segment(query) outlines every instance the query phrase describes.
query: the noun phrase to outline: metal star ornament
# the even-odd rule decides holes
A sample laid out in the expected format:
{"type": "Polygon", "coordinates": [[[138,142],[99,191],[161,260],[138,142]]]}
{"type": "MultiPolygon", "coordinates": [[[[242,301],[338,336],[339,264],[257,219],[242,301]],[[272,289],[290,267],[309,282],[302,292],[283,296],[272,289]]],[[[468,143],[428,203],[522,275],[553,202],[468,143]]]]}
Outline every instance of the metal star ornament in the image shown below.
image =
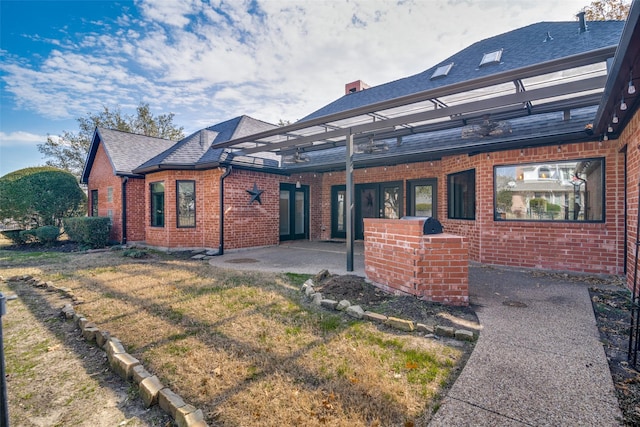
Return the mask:
{"type": "Polygon", "coordinates": [[[261,194],[265,191],[263,190],[259,190],[256,182],[254,182],[254,184],[253,189],[246,190],[251,196],[251,198],[248,204],[249,205],[253,204],[254,201],[256,201],[260,204],[262,204],[261,199],[261,194]]]}

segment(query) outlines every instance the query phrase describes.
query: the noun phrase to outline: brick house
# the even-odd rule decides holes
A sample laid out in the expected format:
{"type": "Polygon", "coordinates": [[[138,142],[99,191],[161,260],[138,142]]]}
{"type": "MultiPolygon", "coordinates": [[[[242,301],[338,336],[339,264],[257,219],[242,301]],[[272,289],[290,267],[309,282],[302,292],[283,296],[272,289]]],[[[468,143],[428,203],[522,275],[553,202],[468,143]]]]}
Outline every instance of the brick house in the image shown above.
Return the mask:
{"type": "Polygon", "coordinates": [[[106,214],[102,198],[110,184],[115,198],[123,197],[117,186],[127,179],[126,205],[113,203],[114,240],[137,241],[163,248],[210,248],[219,250],[271,245],[290,239],[343,240],[363,239],[365,218],[436,217],[447,232],[467,238],[470,258],[481,263],[595,273],[622,274],[633,269],[640,171],[638,97],[628,89],[640,79],[638,18],[640,7],[635,1],[627,23],[618,21],[585,22],[582,14],[577,22],[541,22],[478,42],[421,73],[371,88],[359,80],[345,85],[345,95],[291,125],[279,127],[243,115],[198,132],[177,143],[153,140],[118,145],[118,132],[97,129],[83,176],[90,193],[99,193],[97,211],[92,203],[89,214],[106,214]],[[122,156],[130,161],[125,169],[116,164],[122,156]],[[620,110],[621,97],[628,108],[620,110]]]}

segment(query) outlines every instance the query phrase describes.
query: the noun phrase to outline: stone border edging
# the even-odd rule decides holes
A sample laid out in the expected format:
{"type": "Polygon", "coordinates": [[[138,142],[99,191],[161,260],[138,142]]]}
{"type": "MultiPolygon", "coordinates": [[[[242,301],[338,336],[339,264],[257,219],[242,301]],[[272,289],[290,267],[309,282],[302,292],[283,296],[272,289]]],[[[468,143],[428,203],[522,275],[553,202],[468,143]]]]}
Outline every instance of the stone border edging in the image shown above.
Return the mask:
{"type": "MultiPolygon", "coordinates": [[[[354,318],[384,324],[390,327],[407,332],[414,332],[414,331],[426,333],[426,337],[435,338],[439,336],[452,338],[462,341],[474,341],[478,338],[473,332],[465,329],[456,329],[452,327],[437,325],[433,327],[410,320],[393,317],[389,317],[382,314],[364,310],[358,305],[353,305],[347,300],[337,301],[323,298],[321,293],[315,291],[313,279],[307,279],[302,285],[300,290],[311,303],[313,305],[336,311],[344,312],[348,315],[354,318]]],[[[318,276],[326,277],[323,270],[318,276]]]]}
{"type": "Polygon", "coordinates": [[[72,300],[74,304],[65,304],[61,310],[61,315],[67,320],[72,320],[80,328],[83,338],[88,342],[95,342],[106,354],[111,370],[127,381],[132,381],[138,385],[140,396],[146,408],[158,404],[162,410],[171,416],[179,427],[207,427],[202,410],[188,404],[178,395],[169,388],[164,386],[156,376],[149,373],[137,359],[127,353],[121,341],[115,337],[110,336],[110,332],[100,330],[97,325],[89,321],[85,316],[74,309],[73,305],[82,304],[84,301],[74,295],[71,289],[56,286],[51,282],[45,282],[27,274],[19,276],[13,276],[6,279],[0,277],[4,282],[21,282],[51,292],[59,292],[64,297],[72,300]]]}

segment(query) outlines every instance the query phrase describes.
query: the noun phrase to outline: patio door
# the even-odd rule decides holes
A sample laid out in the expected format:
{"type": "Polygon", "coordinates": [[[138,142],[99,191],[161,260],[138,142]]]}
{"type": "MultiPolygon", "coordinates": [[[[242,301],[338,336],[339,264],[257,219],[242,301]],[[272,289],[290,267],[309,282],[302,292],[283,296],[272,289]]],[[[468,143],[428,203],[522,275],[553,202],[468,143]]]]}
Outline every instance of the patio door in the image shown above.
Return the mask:
{"type": "Polygon", "coordinates": [[[309,209],[308,196],[309,190],[308,186],[303,185],[297,188],[295,184],[290,184],[280,183],[279,233],[281,241],[289,240],[304,239],[308,238],[309,221],[308,216],[309,209]]]}
{"type": "MultiPolygon", "coordinates": [[[[403,203],[402,192],[402,182],[390,182],[384,183],[359,184],[355,186],[354,208],[355,220],[354,238],[360,240],[364,239],[364,218],[399,218],[403,215],[402,208],[403,203]]],[[[346,238],[346,186],[334,186],[332,189],[332,232],[331,234],[332,238],[346,238]]]]}

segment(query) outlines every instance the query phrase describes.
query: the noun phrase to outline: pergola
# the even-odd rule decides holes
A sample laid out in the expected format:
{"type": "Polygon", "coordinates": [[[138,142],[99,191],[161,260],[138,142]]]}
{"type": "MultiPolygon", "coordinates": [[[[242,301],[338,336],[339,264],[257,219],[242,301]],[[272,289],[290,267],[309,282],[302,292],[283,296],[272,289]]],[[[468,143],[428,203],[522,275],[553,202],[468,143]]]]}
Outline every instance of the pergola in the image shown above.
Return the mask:
{"type": "MultiPolygon", "coordinates": [[[[370,144],[372,152],[382,141],[395,139],[399,142],[408,135],[424,135],[441,130],[458,128],[462,130],[470,125],[481,123],[488,118],[496,121],[563,111],[565,120],[569,120],[573,109],[599,105],[607,78],[607,62],[615,55],[616,45],[601,49],[470,80],[450,84],[404,96],[382,100],[367,105],[345,110],[315,118],[307,119],[271,130],[233,139],[216,145],[215,148],[226,148],[236,155],[253,155],[269,152],[285,156],[304,156],[305,153],[345,146],[344,164],[346,175],[346,215],[347,271],[353,271],[354,215],[354,146],[370,144]]],[[[582,132],[582,140],[588,136],[582,132]]],[[[556,144],[564,141],[556,139],[556,144]]],[[[482,150],[482,142],[477,149],[482,150]]]]}

